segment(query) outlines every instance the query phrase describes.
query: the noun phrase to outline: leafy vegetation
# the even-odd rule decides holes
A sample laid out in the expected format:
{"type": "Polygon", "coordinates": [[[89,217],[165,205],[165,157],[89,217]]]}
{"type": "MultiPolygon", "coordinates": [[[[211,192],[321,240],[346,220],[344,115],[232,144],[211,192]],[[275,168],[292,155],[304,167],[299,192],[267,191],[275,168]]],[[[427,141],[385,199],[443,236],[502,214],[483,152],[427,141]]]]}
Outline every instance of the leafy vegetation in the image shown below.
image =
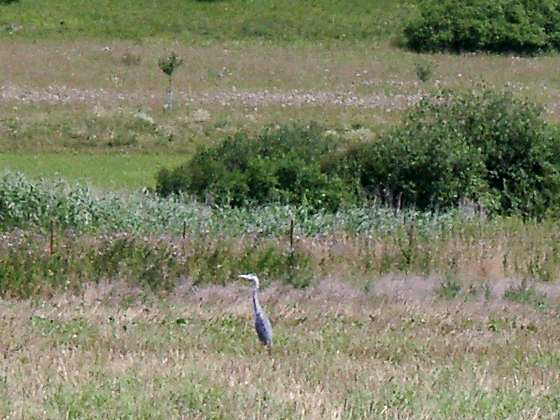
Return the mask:
{"type": "Polygon", "coordinates": [[[0,225],[5,231],[14,228],[32,229],[39,228],[46,229],[53,220],[60,229],[69,229],[81,232],[93,231],[108,232],[120,231],[146,233],[180,233],[184,228],[189,235],[211,234],[237,237],[248,234],[268,237],[286,233],[291,220],[295,221],[298,231],[307,236],[343,231],[354,234],[373,232],[381,234],[388,234],[403,228],[408,220],[414,220],[420,233],[445,226],[449,227],[467,220],[468,216],[460,209],[443,213],[421,212],[409,210],[396,213],[390,208],[382,206],[346,208],[335,213],[316,211],[304,206],[273,205],[257,207],[209,207],[182,196],[163,198],[146,190],[140,193],[99,193],[81,184],[55,180],[43,179],[39,181],[32,180],[19,173],[9,173],[0,179],[0,225]]]}
{"type": "Polygon", "coordinates": [[[335,210],[344,205],[348,206],[355,204],[357,200],[356,193],[350,184],[344,180],[336,173],[329,172],[329,162],[339,151],[342,143],[334,137],[325,136],[323,128],[315,124],[307,125],[298,124],[278,128],[272,127],[266,128],[254,139],[243,133],[230,137],[214,146],[200,148],[189,162],[173,170],[162,169],[158,174],[156,191],[165,196],[174,193],[183,192],[194,195],[202,201],[210,201],[222,206],[241,206],[249,204],[265,204],[274,203],[304,205],[317,209],[335,210]]]}
{"type": "Polygon", "coordinates": [[[368,200],[379,199],[392,207],[409,207],[424,210],[447,209],[466,203],[500,214],[516,214],[526,217],[540,217],[554,213],[560,204],[560,136],[556,128],[546,123],[538,106],[515,97],[508,91],[500,92],[483,87],[467,92],[444,90],[426,96],[408,111],[401,122],[373,141],[357,142],[349,146],[335,135],[327,135],[325,129],[317,125],[293,125],[267,129],[253,139],[242,132],[212,146],[200,148],[191,160],[173,170],[162,169],[158,174],[156,191],[163,195],[183,192],[219,206],[240,206],[252,204],[287,203],[332,211],[368,200]]]}
{"type": "Polygon", "coordinates": [[[458,0],[423,0],[420,4],[420,14],[406,26],[404,31],[409,47],[421,51],[482,51],[531,53],[560,48],[560,2],[553,0],[538,1],[532,0],[513,1],[509,0],[477,0],[465,2],[458,0]]]}
{"type": "Polygon", "coordinates": [[[361,144],[349,152],[361,176],[360,183],[369,193],[387,200],[391,205],[412,206],[422,209],[449,208],[467,200],[483,205],[487,210],[503,214],[518,214],[523,216],[538,217],[555,212],[560,203],[560,138],[556,129],[545,122],[540,108],[527,101],[515,98],[509,91],[499,92],[483,88],[467,92],[442,91],[424,98],[408,112],[401,123],[374,142],[361,144]]]}
{"type": "Polygon", "coordinates": [[[182,58],[178,57],[175,52],[171,52],[168,56],[161,57],[158,61],[158,65],[160,69],[163,73],[167,75],[169,84],[167,91],[167,96],[165,106],[166,110],[170,110],[174,107],[173,86],[173,75],[177,68],[181,66],[184,62],[182,58]]]}
{"type": "Polygon", "coordinates": [[[293,206],[269,206],[249,208],[213,208],[179,198],[164,199],[153,194],[97,194],[81,186],[48,181],[36,182],[15,175],[4,177],[0,185],[0,223],[3,233],[0,248],[0,288],[2,295],[23,297],[51,294],[61,290],[78,293],[86,283],[123,280],[143,289],[161,292],[172,290],[186,277],[196,284],[228,284],[240,271],[257,271],[267,281],[276,281],[298,287],[313,285],[325,276],[338,275],[355,279],[375,278],[393,273],[445,276],[450,280],[441,283],[438,295],[452,299],[468,288],[462,286],[463,279],[471,275],[485,279],[497,276],[551,282],[559,276],[560,262],[556,220],[545,220],[538,224],[524,222],[518,218],[493,218],[486,221],[483,214],[473,214],[469,208],[452,210],[441,213],[393,209],[383,206],[346,208],[334,213],[293,206]],[[290,233],[290,220],[295,220],[294,233],[290,233]]]}
{"type": "Polygon", "coordinates": [[[534,284],[528,282],[525,278],[520,284],[509,287],[504,293],[504,298],[514,302],[529,304],[534,306],[539,309],[544,308],[549,304],[545,293],[540,292],[536,289],[534,284]]]}
{"type": "Polygon", "coordinates": [[[284,248],[272,242],[260,241],[252,245],[229,239],[218,241],[192,237],[187,244],[176,241],[171,242],[161,237],[141,237],[128,233],[81,238],[70,231],[61,232],[57,230],[54,242],[47,244],[49,239],[32,233],[3,236],[9,244],[0,248],[0,296],[5,297],[29,298],[35,296],[47,296],[64,291],[79,293],[87,283],[95,282],[127,280],[132,287],[139,287],[143,290],[161,293],[172,290],[187,276],[195,285],[214,284],[224,285],[241,272],[257,271],[268,281],[275,280],[297,287],[306,287],[312,278],[310,271],[311,257],[300,251],[284,248]]]}
{"type": "Polygon", "coordinates": [[[450,277],[441,283],[439,288],[437,291],[438,296],[442,298],[449,299],[455,299],[460,293],[462,288],[460,282],[456,278],[450,277]]]}

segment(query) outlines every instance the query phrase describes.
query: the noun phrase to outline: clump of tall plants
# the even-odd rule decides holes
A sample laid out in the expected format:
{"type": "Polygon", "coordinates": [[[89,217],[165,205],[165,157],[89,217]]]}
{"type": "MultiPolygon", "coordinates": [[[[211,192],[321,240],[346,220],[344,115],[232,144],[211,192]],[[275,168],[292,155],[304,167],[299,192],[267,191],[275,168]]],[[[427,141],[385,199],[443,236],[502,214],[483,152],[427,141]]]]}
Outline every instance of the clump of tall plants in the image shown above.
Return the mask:
{"type": "Polygon", "coordinates": [[[249,205],[290,204],[328,212],[376,201],[398,208],[407,207],[423,211],[448,210],[466,202],[492,213],[540,218],[555,212],[560,205],[560,132],[544,120],[542,108],[515,96],[510,91],[497,91],[482,85],[467,91],[440,90],[428,95],[406,113],[401,122],[372,141],[344,144],[339,136],[325,135],[325,129],[316,124],[296,124],[280,127],[269,127],[255,137],[241,132],[213,145],[201,147],[190,161],[172,170],[164,169],[157,176],[157,192],[165,196],[177,193],[189,194],[202,201],[220,206],[240,207],[249,205]]]}
{"type": "Polygon", "coordinates": [[[292,124],[280,127],[268,127],[256,136],[251,136],[244,132],[240,132],[214,145],[200,147],[190,161],[172,170],[162,169],[157,176],[157,192],[166,196],[173,193],[186,192],[204,201],[210,201],[216,204],[235,207],[253,204],[260,205],[274,203],[302,205],[317,209],[337,210],[340,206],[355,204],[358,196],[350,181],[331,170],[331,161],[340,151],[342,144],[340,140],[332,136],[325,136],[325,130],[317,124],[292,124]]]}
{"type": "Polygon", "coordinates": [[[408,46],[414,50],[423,51],[449,50],[454,51],[481,51],[533,53],[544,50],[558,50],[560,46],[560,2],[556,0],[545,0],[541,1],[527,0],[516,1],[508,0],[473,0],[469,1],[455,0],[422,0],[419,5],[419,14],[407,24],[404,31],[408,46]]]}
{"type": "Polygon", "coordinates": [[[360,184],[369,195],[385,199],[391,205],[410,206],[425,210],[450,208],[466,201],[480,204],[489,211],[502,214],[515,214],[531,217],[540,217],[554,212],[560,205],[560,137],[557,129],[544,120],[541,108],[506,91],[500,92],[483,87],[466,92],[440,91],[426,97],[411,109],[397,126],[391,129],[374,142],[358,145],[349,151],[348,160],[354,162],[354,173],[359,174],[360,184]]]}

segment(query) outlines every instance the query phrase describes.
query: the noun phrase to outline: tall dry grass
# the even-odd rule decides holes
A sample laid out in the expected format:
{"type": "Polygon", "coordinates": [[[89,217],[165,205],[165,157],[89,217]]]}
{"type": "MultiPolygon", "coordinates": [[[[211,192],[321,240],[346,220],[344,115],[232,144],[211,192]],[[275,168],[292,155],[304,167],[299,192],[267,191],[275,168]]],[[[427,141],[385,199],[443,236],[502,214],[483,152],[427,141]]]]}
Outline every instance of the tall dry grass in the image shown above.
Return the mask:
{"type": "Polygon", "coordinates": [[[68,150],[189,151],[195,143],[214,141],[240,129],[258,131],[265,124],[285,123],[294,120],[317,120],[351,136],[354,127],[365,127],[375,134],[397,120],[404,109],[434,87],[467,88],[482,81],[498,88],[506,86],[520,96],[529,98],[545,106],[549,120],[558,121],[558,91],[554,77],[556,62],[555,56],[523,57],[479,54],[457,55],[418,55],[386,45],[353,44],[339,48],[308,44],[291,46],[249,42],[230,42],[188,45],[174,44],[172,48],[186,63],[175,75],[177,110],[171,113],[163,111],[167,81],[157,66],[157,59],[172,46],[160,41],[146,41],[141,44],[121,41],[36,41],[0,41],[0,70],[5,77],[0,90],[0,108],[4,117],[0,127],[2,150],[68,150]],[[416,70],[419,61],[430,63],[432,74],[426,82],[419,81],[416,70]],[[153,120],[157,133],[138,125],[135,116],[139,110],[153,120]],[[128,140],[114,142],[115,137],[128,140]]]}
{"type": "Polygon", "coordinates": [[[46,300],[0,301],[2,338],[0,414],[10,418],[90,418],[94,417],[175,418],[394,418],[554,418],[558,412],[559,355],[557,349],[557,310],[537,311],[530,306],[492,300],[448,301],[426,297],[406,298],[392,291],[383,296],[330,279],[302,292],[276,285],[263,291],[262,302],[272,318],[276,339],[272,357],[260,346],[253,330],[249,288],[237,285],[194,288],[186,283],[165,299],[143,294],[122,283],[88,285],[79,296],[63,293],[46,300]]]}

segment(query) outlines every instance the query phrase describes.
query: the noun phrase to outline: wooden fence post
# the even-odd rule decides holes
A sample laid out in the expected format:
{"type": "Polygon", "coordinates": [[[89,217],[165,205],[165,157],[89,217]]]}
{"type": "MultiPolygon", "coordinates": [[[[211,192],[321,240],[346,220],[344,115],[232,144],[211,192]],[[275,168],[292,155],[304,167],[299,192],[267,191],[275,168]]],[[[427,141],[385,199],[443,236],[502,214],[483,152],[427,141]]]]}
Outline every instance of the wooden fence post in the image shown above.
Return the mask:
{"type": "Polygon", "coordinates": [[[54,252],[54,223],[53,219],[50,220],[49,229],[49,255],[52,256],[54,252]]]}
{"type": "Polygon", "coordinates": [[[293,239],[294,233],[294,220],[295,219],[291,218],[290,223],[290,253],[293,253],[294,249],[294,237],[293,239]]]}

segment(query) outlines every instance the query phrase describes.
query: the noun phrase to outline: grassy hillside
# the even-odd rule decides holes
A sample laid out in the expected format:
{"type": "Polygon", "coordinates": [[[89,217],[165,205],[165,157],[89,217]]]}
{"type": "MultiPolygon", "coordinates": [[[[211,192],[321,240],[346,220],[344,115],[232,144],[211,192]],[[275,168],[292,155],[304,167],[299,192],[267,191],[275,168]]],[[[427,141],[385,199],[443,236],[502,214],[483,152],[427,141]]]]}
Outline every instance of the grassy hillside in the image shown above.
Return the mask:
{"type": "Polygon", "coordinates": [[[242,0],[220,1],[172,0],[153,1],[149,0],[88,1],[50,0],[38,4],[31,0],[22,0],[7,6],[0,6],[0,24],[4,37],[44,38],[49,37],[91,37],[109,39],[126,39],[137,40],[153,37],[186,40],[222,40],[263,39],[277,41],[307,40],[311,41],[334,40],[387,40],[399,33],[404,17],[408,15],[411,1],[401,0],[353,0],[341,2],[334,0],[306,1],[288,0],[264,0],[260,1],[242,0]]]}

